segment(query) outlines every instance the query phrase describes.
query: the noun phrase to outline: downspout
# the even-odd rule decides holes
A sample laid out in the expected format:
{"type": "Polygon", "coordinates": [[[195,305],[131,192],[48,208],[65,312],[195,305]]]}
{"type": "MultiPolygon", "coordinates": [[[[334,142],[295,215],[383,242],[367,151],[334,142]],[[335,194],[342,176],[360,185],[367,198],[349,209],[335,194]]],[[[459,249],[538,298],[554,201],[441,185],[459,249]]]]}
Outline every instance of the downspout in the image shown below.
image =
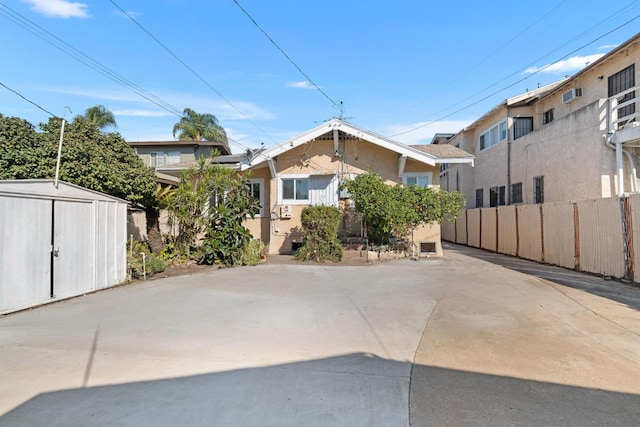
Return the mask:
{"type": "Polygon", "coordinates": [[[506,188],[507,194],[507,205],[511,205],[511,174],[512,140],[511,133],[509,130],[509,108],[507,102],[507,115],[506,119],[507,139],[507,190],[506,188]]]}

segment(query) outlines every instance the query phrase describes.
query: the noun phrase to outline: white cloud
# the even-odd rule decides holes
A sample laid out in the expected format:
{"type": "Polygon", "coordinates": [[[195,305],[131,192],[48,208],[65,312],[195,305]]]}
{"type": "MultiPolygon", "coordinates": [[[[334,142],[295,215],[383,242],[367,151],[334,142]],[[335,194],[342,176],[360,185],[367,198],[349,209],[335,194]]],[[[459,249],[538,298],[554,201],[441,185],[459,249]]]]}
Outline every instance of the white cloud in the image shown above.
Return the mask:
{"type": "Polygon", "coordinates": [[[552,64],[548,64],[542,67],[531,67],[525,70],[522,74],[530,74],[538,72],[544,73],[563,74],[572,73],[580,70],[589,64],[601,58],[605,54],[593,54],[595,55],[581,56],[577,56],[561,61],[552,64]]]}
{"type": "Polygon", "coordinates": [[[472,120],[453,120],[451,121],[439,121],[434,123],[424,122],[420,122],[405,124],[399,124],[390,126],[379,133],[390,138],[408,145],[424,144],[428,144],[436,133],[457,133],[474,121],[472,120]]]}
{"type": "Polygon", "coordinates": [[[23,0],[23,2],[31,5],[31,9],[36,12],[48,16],[62,18],[86,18],[90,17],[88,10],[88,5],[83,3],[67,1],[68,0],[23,0]]]}
{"type": "Polygon", "coordinates": [[[305,89],[314,89],[315,87],[308,81],[300,81],[298,82],[291,82],[287,83],[287,87],[291,87],[305,89]]]}
{"type": "Polygon", "coordinates": [[[619,46],[618,44],[610,44],[606,45],[603,45],[598,48],[600,50],[608,50],[613,49],[619,46]]]}

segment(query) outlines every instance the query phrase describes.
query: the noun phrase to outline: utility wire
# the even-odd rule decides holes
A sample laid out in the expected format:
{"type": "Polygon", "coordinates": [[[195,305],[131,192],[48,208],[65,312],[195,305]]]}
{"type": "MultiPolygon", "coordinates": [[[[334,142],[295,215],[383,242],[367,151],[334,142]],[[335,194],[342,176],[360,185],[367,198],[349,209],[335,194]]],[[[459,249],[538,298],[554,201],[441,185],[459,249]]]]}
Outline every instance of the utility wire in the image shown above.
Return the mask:
{"type": "Polygon", "coordinates": [[[126,16],[137,26],[159,45],[188,70],[237,112],[270,139],[276,143],[278,142],[274,139],[259,126],[254,122],[230,101],[217,90],[197,72],[179,57],[141,24],[132,16],[121,7],[113,0],[109,1],[122,13],[126,16]]]}
{"type": "MultiPolygon", "coordinates": [[[[40,38],[88,67],[93,69],[104,75],[113,81],[129,89],[138,95],[157,106],[175,116],[182,118],[184,115],[182,111],[148,91],[125,78],[117,73],[58,37],[4,4],[0,1],[0,14],[40,38]]],[[[246,150],[250,149],[245,145],[228,137],[228,141],[237,145],[246,150]]],[[[205,126],[199,126],[202,128],[208,128],[205,126]]]]}
{"type": "MultiPolygon", "coordinates": [[[[450,113],[405,131],[387,136],[391,138],[409,133],[448,118],[477,104],[526,80],[530,77],[539,73],[586,47],[640,18],[639,14],[620,25],[583,45],[566,54],[560,58],[536,70],[524,77],[485,96],[450,113]]],[[[575,40],[588,33],[617,14],[619,14],[636,2],[633,2],[609,17],[577,36],[528,65],[529,67],[539,60],[560,49],[575,40]]],[[[521,72],[521,70],[512,73],[489,86],[471,95],[470,98],[478,95],[499,84],[510,77],[521,72]]],[[[459,102],[441,111],[445,111],[463,103],[459,102]]]]}
{"type": "Polygon", "coordinates": [[[283,55],[304,77],[310,83],[336,108],[342,112],[342,106],[336,102],[330,97],[308,76],[289,56],[272,38],[240,4],[237,0],[233,0],[236,5],[267,38],[283,55]]]}
{"type": "Polygon", "coordinates": [[[60,118],[47,110],[35,102],[27,98],[20,93],[13,89],[5,85],[4,83],[0,82],[0,86],[1,86],[12,92],[41,110],[48,114],[54,118],[60,118]]]}
{"type": "Polygon", "coordinates": [[[415,127],[409,130],[388,136],[390,138],[409,133],[424,127],[435,123],[441,121],[467,109],[487,99],[524,81],[530,77],[543,71],[558,62],[559,62],[582,49],[588,46],[640,18],[639,14],[624,23],[602,35],[579,47],[553,62],[546,65],[536,70],[527,76],[495,91],[478,100],[439,118],[415,127]]]}

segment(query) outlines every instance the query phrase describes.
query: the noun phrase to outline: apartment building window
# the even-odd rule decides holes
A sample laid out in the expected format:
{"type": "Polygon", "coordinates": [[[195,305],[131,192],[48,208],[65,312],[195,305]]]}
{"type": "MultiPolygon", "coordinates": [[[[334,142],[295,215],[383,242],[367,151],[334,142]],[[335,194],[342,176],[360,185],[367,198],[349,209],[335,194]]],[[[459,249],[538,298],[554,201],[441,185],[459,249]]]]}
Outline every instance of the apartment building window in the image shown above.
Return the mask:
{"type": "Polygon", "coordinates": [[[544,112],[543,117],[543,124],[547,124],[553,121],[554,117],[554,109],[552,108],[544,112]]]}
{"type": "Polygon", "coordinates": [[[475,207],[478,208],[482,208],[483,206],[483,189],[476,189],[476,191],[475,196],[476,194],[475,207]]]}
{"type": "Polygon", "coordinates": [[[501,122],[482,134],[481,134],[479,139],[480,151],[490,147],[499,143],[507,139],[507,124],[506,120],[501,122]]]}
{"type": "Polygon", "coordinates": [[[150,155],[150,166],[155,168],[156,167],[160,167],[165,165],[165,161],[164,152],[151,152],[150,155]]]}
{"type": "Polygon", "coordinates": [[[522,203],[523,201],[522,186],[522,182],[518,182],[518,183],[511,184],[511,188],[510,203],[522,203]]]}
{"type": "Polygon", "coordinates": [[[514,120],[514,126],[513,124],[514,132],[514,140],[519,138],[533,131],[533,117],[515,117],[514,120]]]}
{"type": "Polygon", "coordinates": [[[173,151],[167,153],[167,159],[166,163],[168,164],[172,164],[179,163],[181,159],[179,151],[173,151]]]}
{"type": "MultiPolygon", "coordinates": [[[[635,86],[635,63],[614,74],[608,78],[608,96],[612,97],[635,86]]],[[[618,109],[618,119],[634,114],[636,110],[635,103],[633,103],[618,109]]],[[[635,99],[635,91],[631,91],[618,98],[618,103],[620,104],[635,99]]],[[[625,122],[620,125],[626,124],[625,122]]]]}
{"type": "Polygon", "coordinates": [[[544,176],[538,176],[533,178],[534,196],[534,203],[538,204],[540,203],[544,203],[544,176]]]}
{"type": "Polygon", "coordinates": [[[493,207],[505,205],[505,186],[498,186],[490,188],[490,207],[493,207]]]}

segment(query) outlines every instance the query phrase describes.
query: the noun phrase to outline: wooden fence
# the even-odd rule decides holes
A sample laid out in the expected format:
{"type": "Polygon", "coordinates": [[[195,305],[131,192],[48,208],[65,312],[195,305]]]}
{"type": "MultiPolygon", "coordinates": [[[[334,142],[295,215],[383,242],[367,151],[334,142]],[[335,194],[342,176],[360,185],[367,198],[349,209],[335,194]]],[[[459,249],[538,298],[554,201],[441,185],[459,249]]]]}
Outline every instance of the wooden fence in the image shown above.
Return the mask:
{"type": "Polygon", "coordinates": [[[587,200],[570,203],[552,203],[536,205],[503,206],[495,208],[482,208],[465,210],[455,222],[442,224],[442,239],[495,252],[592,273],[640,282],[640,230],[640,193],[628,197],[587,200]]]}

